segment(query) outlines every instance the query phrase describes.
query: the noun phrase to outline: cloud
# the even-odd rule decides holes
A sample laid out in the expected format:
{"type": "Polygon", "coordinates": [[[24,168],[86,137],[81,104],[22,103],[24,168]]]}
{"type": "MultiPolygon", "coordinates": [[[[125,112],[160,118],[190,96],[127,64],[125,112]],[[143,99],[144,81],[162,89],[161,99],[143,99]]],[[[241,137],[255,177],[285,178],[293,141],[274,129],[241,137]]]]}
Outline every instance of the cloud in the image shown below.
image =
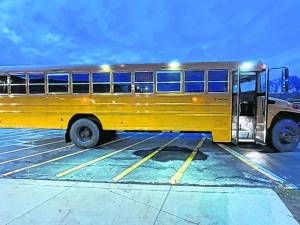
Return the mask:
{"type": "Polygon", "coordinates": [[[230,2],[221,0],[213,0],[209,1],[199,0],[183,1],[175,0],[171,2],[166,0],[134,0],[130,1],[120,0],[109,1],[83,0],[72,1],[68,0],[37,1],[29,0],[0,1],[0,47],[1,65],[30,64],[111,63],[129,63],[169,61],[175,59],[182,61],[203,61],[261,59],[272,65],[286,63],[300,71],[300,61],[298,56],[300,45],[298,38],[300,34],[298,9],[300,4],[298,0],[281,1],[277,0],[247,0],[230,2]]]}

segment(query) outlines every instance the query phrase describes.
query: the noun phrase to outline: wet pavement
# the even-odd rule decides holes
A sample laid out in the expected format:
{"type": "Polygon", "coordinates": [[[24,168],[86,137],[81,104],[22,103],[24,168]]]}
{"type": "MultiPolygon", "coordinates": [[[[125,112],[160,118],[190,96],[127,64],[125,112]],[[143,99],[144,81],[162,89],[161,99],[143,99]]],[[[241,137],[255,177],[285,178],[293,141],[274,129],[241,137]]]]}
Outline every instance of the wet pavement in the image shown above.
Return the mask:
{"type": "MultiPolygon", "coordinates": [[[[292,153],[278,153],[269,148],[253,145],[242,145],[238,146],[217,144],[211,141],[209,135],[202,133],[180,133],[164,132],[160,133],[148,132],[118,132],[116,136],[104,142],[98,148],[81,150],[73,145],[64,142],[64,131],[59,130],[25,129],[0,129],[0,187],[7,192],[12,191],[5,188],[7,183],[18,186],[22,190],[24,182],[38,182],[38,186],[48,181],[50,186],[61,186],[82,183],[92,186],[96,184],[114,188],[114,184],[119,188],[128,185],[132,188],[155,187],[163,187],[169,191],[178,188],[182,191],[192,189],[205,198],[201,200],[191,194],[178,194],[167,196],[170,201],[165,202],[171,206],[181,200],[181,205],[171,211],[163,210],[158,206],[154,214],[147,216],[156,218],[150,224],[248,224],[233,222],[234,215],[241,213],[237,208],[245,207],[237,197],[254,198],[253,203],[259,212],[265,203],[258,203],[266,200],[260,199],[262,194],[272,196],[272,201],[279,201],[278,209],[274,210],[283,210],[282,220],[291,211],[298,220],[298,209],[294,206],[289,210],[285,207],[284,202],[289,207],[289,201],[285,201],[284,195],[278,195],[284,200],[283,204],[273,190],[293,190],[297,191],[300,187],[300,149],[292,153]],[[207,213],[199,204],[211,205],[213,211],[207,213]],[[225,211],[213,220],[214,210],[225,211]],[[207,195],[220,202],[220,204],[208,199],[207,195]],[[193,210],[188,214],[192,218],[187,218],[186,210],[193,210]],[[202,212],[197,216],[193,218],[198,209],[202,212]],[[183,199],[190,198],[191,205],[183,199]],[[179,215],[182,209],[184,215],[179,215]],[[203,194],[203,190],[209,190],[203,194]],[[223,222],[217,223],[218,219],[223,222]],[[257,196],[252,195],[256,192],[257,196]],[[223,193],[232,193],[227,195],[223,193]]],[[[268,212],[273,222],[261,221],[266,223],[248,223],[250,224],[284,224],[277,221],[272,212],[268,212]]],[[[17,221],[10,217],[5,220],[4,224],[17,221]]],[[[27,216],[22,219],[20,223],[27,224],[27,216]]],[[[0,213],[4,213],[3,208],[3,200],[0,206],[0,213]]],[[[54,224],[52,219],[48,224],[54,224]]],[[[74,188],[72,196],[76,194],[74,188]]],[[[59,200],[63,203],[66,199],[59,200]]],[[[136,224],[133,219],[131,224],[136,224]]],[[[291,222],[287,224],[297,224],[291,222]]]]}

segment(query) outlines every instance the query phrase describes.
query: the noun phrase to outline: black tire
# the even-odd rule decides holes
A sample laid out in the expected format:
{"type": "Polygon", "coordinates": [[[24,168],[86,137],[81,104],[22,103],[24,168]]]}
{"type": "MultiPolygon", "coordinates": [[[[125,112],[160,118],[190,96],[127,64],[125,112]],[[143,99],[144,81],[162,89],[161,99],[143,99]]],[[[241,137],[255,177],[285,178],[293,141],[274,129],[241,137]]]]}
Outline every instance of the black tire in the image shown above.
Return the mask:
{"type": "Polygon", "coordinates": [[[288,119],[281,119],[273,126],[271,136],[271,141],[274,148],[281,152],[287,152],[296,151],[297,147],[299,143],[300,132],[300,128],[294,120],[288,119]]]}
{"type": "Polygon", "coordinates": [[[100,131],[98,125],[93,121],[89,119],[83,118],[85,119],[80,119],[74,122],[71,127],[70,130],[70,136],[71,140],[74,144],[80,148],[84,149],[89,148],[91,148],[96,147],[100,138],[100,131]]]}

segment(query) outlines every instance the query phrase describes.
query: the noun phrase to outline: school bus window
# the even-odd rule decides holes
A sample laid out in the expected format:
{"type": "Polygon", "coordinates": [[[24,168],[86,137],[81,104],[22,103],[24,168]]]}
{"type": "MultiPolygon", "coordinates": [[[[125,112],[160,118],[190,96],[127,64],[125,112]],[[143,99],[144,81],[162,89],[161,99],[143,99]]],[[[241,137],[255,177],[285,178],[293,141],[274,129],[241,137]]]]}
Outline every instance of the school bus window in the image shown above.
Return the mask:
{"type": "Polygon", "coordinates": [[[113,81],[114,93],[131,93],[131,73],[129,72],[116,72],[114,73],[113,74],[113,81]]]}
{"type": "Polygon", "coordinates": [[[180,92],[181,88],[181,72],[179,71],[164,71],[160,72],[157,72],[157,91],[160,92],[180,92]]]}
{"type": "Polygon", "coordinates": [[[72,83],[73,93],[89,93],[89,73],[73,73],[72,76],[72,83]]]}
{"type": "Polygon", "coordinates": [[[93,73],[92,77],[93,83],[93,93],[109,93],[110,91],[110,73],[108,72],[104,72],[106,73],[93,73]]]}
{"type": "Polygon", "coordinates": [[[0,75],[0,94],[8,94],[8,76],[6,75],[0,75]]]}
{"type": "Polygon", "coordinates": [[[69,74],[48,74],[48,89],[49,93],[68,93],[69,74]]]}
{"type": "Polygon", "coordinates": [[[204,71],[188,70],[189,71],[185,71],[185,92],[204,92],[204,71]]]}
{"type": "Polygon", "coordinates": [[[153,72],[135,72],[135,92],[138,93],[153,93],[153,72]]]}
{"type": "Polygon", "coordinates": [[[228,70],[211,70],[213,71],[208,71],[208,92],[228,92],[228,70]]]}
{"type": "Polygon", "coordinates": [[[44,94],[45,92],[45,76],[46,75],[37,73],[38,74],[30,74],[28,75],[29,83],[29,93],[32,94],[44,94]]]}
{"type": "Polygon", "coordinates": [[[11,94],[26,94],[26,75],[24,74],[17,74],[15,75],[10,75],[10,82],[11,94]]]}
{"type": "Polygon", "coordinates": [[[93,93],[110,93],[110,73],[108,72],[104,72],[106,73],[93,73],[92,75],[93,89],[93,93]]]}

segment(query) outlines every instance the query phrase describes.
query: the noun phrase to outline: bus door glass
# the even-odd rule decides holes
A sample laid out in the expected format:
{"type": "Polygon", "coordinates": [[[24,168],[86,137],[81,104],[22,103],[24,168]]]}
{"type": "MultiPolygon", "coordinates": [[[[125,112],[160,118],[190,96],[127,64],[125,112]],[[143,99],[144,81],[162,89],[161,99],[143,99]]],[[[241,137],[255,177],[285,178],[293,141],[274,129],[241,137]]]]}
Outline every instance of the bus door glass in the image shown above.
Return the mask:
{"type": "Polygon", "coordinates": [[[268,97],[273,97],[280,98],[283,94],[287,92],[288,88],[288,83],[289,73],[288,68],[284,67],[278,68],[268,68],[263,71],[258,73],[257,80],[257,99],[256,122],[256,135],[255,139],[256,143],[262,144],[266,144],[266,139],[268,119],[268,97]]]}
{"type": "Polygon", "coordinates": [[[240,70],[236,70],[238,71],[234,71],[232,75],[232,132],[231,138],[232,136],[232,143],[237,144],[238,144],[239,138],[238,139],[239,135],[239,113],[240,109],[239,108],[239,87],[240,83],[239,80],[240,74],[240,70]]]}
{"type": "Polygon", "coordinates": [[[256,72],[248,71],[242,71],[238,70],[233,73],[232,98],[232,142],[236,144],[240,142],[255,142],[256,112],[256,78],[257,80],[256,72]]]}
{"type": "Polygon", "coordinates": [[[268,111],[268,104],[267,104],[269,85],[269,69],[257,73],[257,83],[256,112],[256,129],[255,142],[261,144],[265,144],[266,142],[267,119],[268,111]]]}

